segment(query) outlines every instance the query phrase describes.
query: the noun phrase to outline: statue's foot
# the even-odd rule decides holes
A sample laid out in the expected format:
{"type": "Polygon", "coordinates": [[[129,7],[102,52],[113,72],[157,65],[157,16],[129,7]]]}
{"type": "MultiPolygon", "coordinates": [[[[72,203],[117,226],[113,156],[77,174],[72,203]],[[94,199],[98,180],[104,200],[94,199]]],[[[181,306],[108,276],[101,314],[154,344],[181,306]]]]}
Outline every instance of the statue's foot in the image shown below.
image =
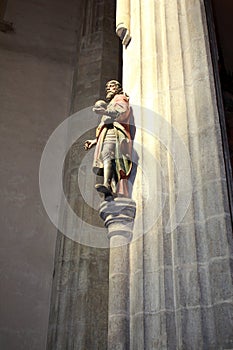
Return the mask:
{"type": "Polygon", "coordinates": [[[96,184],[95,187],[97,191],[102,193],[106,196],[104,197],[111,196],[112,196],[112,193],[111,188],[106,186],[102,184],[96,184]]]}

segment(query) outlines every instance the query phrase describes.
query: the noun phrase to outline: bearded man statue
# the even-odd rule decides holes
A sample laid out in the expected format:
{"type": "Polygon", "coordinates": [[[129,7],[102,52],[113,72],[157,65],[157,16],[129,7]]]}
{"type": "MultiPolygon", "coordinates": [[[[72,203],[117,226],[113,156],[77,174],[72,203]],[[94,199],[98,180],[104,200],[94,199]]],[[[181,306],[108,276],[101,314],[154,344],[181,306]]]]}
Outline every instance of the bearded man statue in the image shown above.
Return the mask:
{"type": "Polygon", "coordinates": [[[128,181],[132,168],[132,162],[131,158],[132,150],[132,140],[130,132],[130,120],[131,110],[129,104],[129,98],[127,94],[123,92],[121,85],[118,81],[112,80],[106,83],[106,101],[98,100],[95,104],[93,111],[97,114],[102,116],[101,121],[96,130],[96,138],[93,140],[86,140],[84,147],[87,150],[96,145],[94,157],[93,168],[94,173],[97,175],[103,176],[103,183],[94,185],[97,191],[104,194],[105,198],[117,196],[120,197],[129,197],[128,185],[128,181]]]}

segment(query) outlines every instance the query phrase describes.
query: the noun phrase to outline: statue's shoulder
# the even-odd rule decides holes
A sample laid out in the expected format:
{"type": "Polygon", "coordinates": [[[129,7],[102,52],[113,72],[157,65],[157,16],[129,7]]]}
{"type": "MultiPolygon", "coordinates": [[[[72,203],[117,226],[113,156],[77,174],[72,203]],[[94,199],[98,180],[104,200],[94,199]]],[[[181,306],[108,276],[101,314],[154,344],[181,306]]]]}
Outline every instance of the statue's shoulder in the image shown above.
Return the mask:
{"type": "Polygon", "coordinates": [[[125,92],[122,92],[124,93],[121,95],[123,95],[125,100],[127,100],[128,103],[129,99],[129,95],[125,92]]]}
{"type": "Polygon", "coordinates": [[[119,94],[115,95],[115,96],[112,101],[117,102],[121,101],[128,102],[129,102],[129,96],[124,92],[121,94],[119,94]]]}
{"type": "Polygon", "coordinates": [[[123,90],[123,94],[122,92],[123,96],[126,96],[124,97],[128,98],[129,101],[129,95],[125,92],[123,90]]]}

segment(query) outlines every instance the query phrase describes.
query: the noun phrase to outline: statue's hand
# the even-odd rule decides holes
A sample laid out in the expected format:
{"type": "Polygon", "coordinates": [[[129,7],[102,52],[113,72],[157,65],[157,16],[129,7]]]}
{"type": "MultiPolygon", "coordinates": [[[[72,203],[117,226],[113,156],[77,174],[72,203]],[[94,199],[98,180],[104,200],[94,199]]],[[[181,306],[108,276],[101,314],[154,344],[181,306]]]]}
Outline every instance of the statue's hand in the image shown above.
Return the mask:
{"type": "Polygon", "coordinates": [[[93,140],[86,140],[84,145],[84,149],[87,150],[93,147],[97,142],[97,140],[95,139],[93,140]]]}
{"type": "Polygon", "coordinates": [[[114,119],[118,118],[121,114],[124,114],[127,110],[127,106],[122,105],[118,103],[110,104],[112,103],[110,103],[107,108],[106,112],[106,116],[107,115],[113,118],[114,119]]]}
{"type": "Polygon", "coordinates": [[[99,115],[101,115],[105,114],[106,111],[105,108],[99,107],[93,107],[92,111],[93,109],[93,113],[94,112],[99,115]]]}
{"type": "Polygon", "coordinates": [[[98,100],[97,102],[96,100],[95,106],[94,104],[93,111],[97,114],[101,115],[105,114],[106,109],[107,107],[107,103],[103,100],[98,100]]]}
{"type": "Polygon", "coordinates": [[[105,124],[109,124],[113,122],[114,121],[112,117],[107,115],[103,115],[102,119],[100,120],[105,124]]]}

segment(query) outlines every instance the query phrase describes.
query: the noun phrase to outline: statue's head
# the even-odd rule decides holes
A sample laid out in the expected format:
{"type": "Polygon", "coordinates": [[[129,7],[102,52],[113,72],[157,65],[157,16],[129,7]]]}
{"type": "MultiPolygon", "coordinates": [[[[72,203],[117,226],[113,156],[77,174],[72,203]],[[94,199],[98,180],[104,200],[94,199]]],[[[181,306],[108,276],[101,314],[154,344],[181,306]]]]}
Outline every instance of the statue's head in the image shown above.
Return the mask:
{"type": "Polygon", "coordinates": [[[106,99],[107,101],[111,101],[114,96],[122,93],[122,89],[121,85],[118,81],[114,80],[113,80],[106,82],[106,89],[105,87],[106,95],[106,99]]]}

